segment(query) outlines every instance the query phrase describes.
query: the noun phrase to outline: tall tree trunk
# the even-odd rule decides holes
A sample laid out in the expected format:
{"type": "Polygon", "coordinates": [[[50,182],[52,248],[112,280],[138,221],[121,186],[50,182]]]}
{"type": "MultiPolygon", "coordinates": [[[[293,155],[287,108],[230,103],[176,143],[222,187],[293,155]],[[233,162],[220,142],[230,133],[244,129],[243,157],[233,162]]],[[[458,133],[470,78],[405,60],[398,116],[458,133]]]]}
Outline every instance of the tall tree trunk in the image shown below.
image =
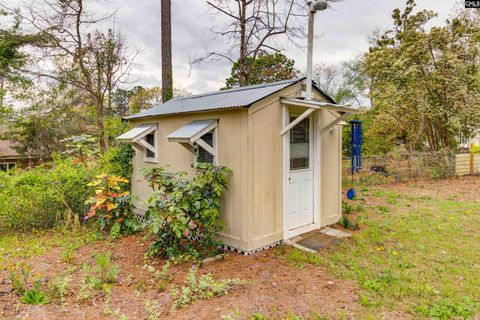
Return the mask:
{"type": "Polygon", "coordinates": [[[108,143],[105,130],[105,126],[103,117],[104,117],[103,113],[104,109],[104,103],[103,99],[97,99],[96,104],[96,118],[98,133],[98,137],[100,148],[103,153],[107,151],[108,149],[108,143]]]}
{"type": "Polygon", "coordinates": [[[240,30],[240,44],[239,67],[239,86],[242,87],[247,85],[247,71],[246,60],[247,56],[246,33],[246,9],[247,5],[245,0],[243,0],[239,6],[240,12],[239,11],[240,17],[239,16],[240,30]]]}
{"type": "Polygon", "coordinates": [[[171,0],[161,0],[161,45],[162,67],[162,101],[165,103],[173,97],[173,82],[172,59],[171,29],[171,0]]]}

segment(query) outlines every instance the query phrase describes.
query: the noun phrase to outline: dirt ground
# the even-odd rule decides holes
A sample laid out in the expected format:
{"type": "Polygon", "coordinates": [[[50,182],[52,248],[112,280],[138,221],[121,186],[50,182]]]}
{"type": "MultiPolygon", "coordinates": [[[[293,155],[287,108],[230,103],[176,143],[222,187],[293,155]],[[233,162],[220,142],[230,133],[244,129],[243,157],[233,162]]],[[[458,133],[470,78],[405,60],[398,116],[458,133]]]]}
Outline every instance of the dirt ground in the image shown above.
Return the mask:
{"type": "MultiPolygon", "coordinates": [[[[236,285],[228,295],[197,301],[186,307],[175,311],[171,310],[172,300],[169,294],[171,288],[180,286],[185,280],[186,275],[191,265],[187,264],[171,266],[173,280],[165,290],[161,292],[149,285],[152,276],[145,268],[144,254],[148,245],[141,236],[130,236],[113,242],[103,241],[81,247],[71,262],[62,262],[60,258],[61,249],[57,247],[42,255],[22,261],[27,265],[31,266],[33,274],[44,282],[48,282],[56,276],[67,272],[71,275],[72,281],[66,301],[63,305],[52,303],[36,306],[22,304],[18,296],[14,293],[6,271],[0,272],[0,319],[148,319],[149,315],[145,307],[145,301],[157,301],[160,319],[220,319],[227,315],[242,319],[255,312],[269,314],[273,312],[306,315],[313,312],[336,319],[342,314],[350,319],[356,319],[355,313],[362,312],[357,287],[351,282],[334,278],[324,268],[307,264],[301,267],[295,266],[281,255],[283,247],[279,247],[248,256],[230,253],[224,259],[208,263],[199,268],[199,274],[212,273],[217,279],[236,278],[242,279],[242,284],[236,285]],[[103,293],[98,292],[87,302],[80,302],[76,296],[83,276],[80,267],[85,262],[93,264],[92,254],[111,251],[113,263],[118,265],[120,272],[117,283],[112,286],[110,298],[106,299],[103,293]]],[[[371,187],[371,190],[387,190],[395,193],[446,199],[465,200],[475,200],[480,189],[480,180],[477,176],[443,181],[424,181],[371,187]]],[[[165,263],[161,259],[147,262],[158,269],[165,263]]]]}
{"type": "Polygon", "coordinates": [[[425,196],[430,197],[433,199],[469,201],[476,201],[480,200],[479,194],[480,188],[480,177],[476,176],[467,176],[463,177],[457,177],[444,180],[422,180],[405,183],[392,184],[384,187],[380,186],[375,187],[375,189],[385,189],[395,193],[412,195],[418,197],[425,196]]]}
{"type": "MultiPolygon", "coordinates": [[[[199,274],[211,273],[219,279],[230,278],[239,278],[244,283],[234,287],[228,295],[205,300],[200,300],[185,308],[171,312],[171,300],[168,287],[163,293],[151,288],[139,289],[152,275],[143,268],[146,245],[140,236],[122,238],[115,243],[102,243],[83,247],[78,250],[77,257],[72,263],[62,263],[59,258],[59,247],[46,254],[24,262],[32,266],[32,272],[42,279],[51,279],[73,266],[78,266],[85,262],[93,263],[92,254],[108,251],[112,252],[112,260],[120,268],[119,282],[113,286],[108,304],[111,314],[106,310],[104,294],[97,294],[90,302],[78,302],[74,294],[80,289],[81,271],[74,272],[72,284],[66,304],[62,305],[51,303],[40,306],[33,306],[22,304],[17,295],[12,292],[0,297],[0,319],[18,318],[23,319],[119,319],[118,314],[123,314],[129,319],[147,319],[148,315],[145,309],[145,300],[155,300],[159,302],[160,319],[218,319],[229,314],[244,316],[256,312],[270,313],[273,309],[281,313],[288,312],[302,314],[314,311],[320,314],[335,316],[341,310],[348,314],[353,314],[358,307],[356,290],[353,284],[335,279],[323,269],[309,265],[299,268],[280,258],[277,252],[283,248],[272,249],[248,256],[231,253],[225,259],[211,262],[199,268],[199,274]]],[[[175,278],[171,286],[182,284],[191,265],[181,265],[170,268],[175,278]]],[[[165,262],[158,260],[148,263],[159,268],[165,262]]],[[[4,272],[0,276],[4,283],[8,281],[8,274],[4,272]]],[[[0,286],[0,291],[7,291],[11,285],[0,286]]]]}

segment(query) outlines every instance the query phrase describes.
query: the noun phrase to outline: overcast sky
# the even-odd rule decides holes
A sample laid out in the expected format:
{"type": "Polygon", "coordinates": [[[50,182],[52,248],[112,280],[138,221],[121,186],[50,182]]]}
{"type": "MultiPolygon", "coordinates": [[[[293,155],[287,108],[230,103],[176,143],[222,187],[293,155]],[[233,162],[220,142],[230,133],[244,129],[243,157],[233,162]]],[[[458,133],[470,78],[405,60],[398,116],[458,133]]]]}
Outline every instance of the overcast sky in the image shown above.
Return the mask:
{"type": "MultiPolygon", "coordinates": [[[[344,0],[344,2],[334,4],[333,8],[316,14],[314,63],[337,64],[360,55],[368,49],[368,38],[376,28],[383,30],[392,24],[391,14],[394,8],[404,8],[406,0],[344,0]]],[[[210,48],[222,48],[222,40],[214,37],[207,29],[212,26],[212,12],[207,6],[205,0],[172,0],[172,30],[174,82],[175,87],[181,87],[192,93],[197,93],[217,90],[224,85],[225,78],[229,75],[230,63],[220,61],[200,64],[190,70],[189,57],[200,56],[210,48]]],[[[161,85],[160,26],[160,0],[102,0],[94,4],[96,12],[109,12],[114,8],[118,8],[117,23],[125,34],[131,47],[139,50],[132,72],[131,80],[140,85],[153,86],[161,85]]],[[[417,9],[433,9],[439,14],[434,24],[441,24],[448,17],[457,0],[417,0],[418,5],[417,9]]],[[[306,53],[304,48],[296,48],[284,40],[284,53],[295,60],[297,69],[304,71],[306,53]]],[[[6,0],[21,4],[24,0],[6,0]]],[[[86,2],[92,4],[92,0],[86,2]]]]}

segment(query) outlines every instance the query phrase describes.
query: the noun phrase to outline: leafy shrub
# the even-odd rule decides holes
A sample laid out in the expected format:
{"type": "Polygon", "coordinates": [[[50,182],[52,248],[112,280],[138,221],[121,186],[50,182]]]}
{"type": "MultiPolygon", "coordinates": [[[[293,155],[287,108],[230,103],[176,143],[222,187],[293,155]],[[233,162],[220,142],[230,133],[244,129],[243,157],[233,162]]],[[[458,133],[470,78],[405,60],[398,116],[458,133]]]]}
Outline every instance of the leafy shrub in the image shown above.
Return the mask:
{"type": "Polygon", "coordinates": [[[435,180],[438,179],[444,179],[454,174],[454,170],[451,161],[451,156],[448,150],[442,150],[437,153],[438,154],[426,155],[421,158],[420,164],[423,169],[430,174],[430,178],[435,180]]]}
{"type": "Polygon", "coordinates": [[[470,152],[476,154],[480,154],[480,145],[476,145],[474,143],[471,147],[470,152]]]}
{"type": "Polygon", "coordinates": [[[74,136],[70,137],[64,140],[66,149],[63,154],[67,155],[74,158],[74,163],[81,163],[85,165],[90,161],[98,156],[99,151],[98,144],[98,140],[96,137],[86,134],[80,134],[82,135],[74,136]]]}
{"type": "Polygon", "coordinates": [[[94,181],[87,185],[96,188],[95,195],[85,202],[91,205],[90,209],[86,216],[87,220],[93,217],[97,217],[100,224],[100,228],[104,233],[113,237],[117,237],[122,234],[129,234],[138,230],[138,224],[133,215],[133,208],[132,199],[129,191],[124,191],[128,180],[120,177],[103,174],[96,177],[94,181]]]}
{"type": "Polygon", "coordinates": [[[93,176],[91,170],[82,164],[74,164],[71,159],[61,159],[56,156],[54,162],[23,171],[18,170],[5,173],[0,171],[0,232],[9,231],[27,231],[33,228],[38,229],[49,228],[56,225],[65,225],[67,221],[79,221],[84,209],[84,201],[91,192],[87,185],[93,176]]]}
{"type": "Polygon", "coordinates": [[[25,304],[29,304],[38,305],[44,304],[48,302],[47,296],[41,290],[39,281],[38,280],[35,284],[34,288],[30,290],[27,290],[21,299],[21,302],[25,304]]]}
{"type": "Polygon", "coordinates": [[[133,169],[132,160],[134,154],[134,150],[130,144],[125,144],[119,147],[113,147],[108,150],[99,160],[102,170],[112,175],[118,176],[126,179],[131,181],[132,173],[133,169]]]}
{"type": "Polygon", "coordinates": [[[197,279],[196,272],[196,268],[192,267],[189,272],[184,286],[181,287],[181,292],[176,288],[171,291],[170,294],[173,299],[173,303],[172,308],[174,309],[183,307],[199,299],[209,299],[216,296],[226,295],[233,286],[242,282],[238,279],[230,279],[219,281],[215,280],[211,274],[200,275],[197,279]]]}
{"type": "Polygon", "coordinates": [[[169,173],[163,168],[152,168],[144,170],[146,177],[154,191],[153,196],[147,200],[149,205],[146,215],[149,220],[149,230],[154,239],[149,248],[149,256],[159,255],[171,258],[182,256],[191,256],[195,258],[199,258],[206,255],[211,248],[216,248],[220,243],[214,240],[214,234],[222,229],[222,225],[219,216],[220,197],[227,186],[227,176],[230,170],[224,167],[203,163],[195,165],[198,171],[196,176],[192,179],[185,178],[186,173],[169,173]]]}

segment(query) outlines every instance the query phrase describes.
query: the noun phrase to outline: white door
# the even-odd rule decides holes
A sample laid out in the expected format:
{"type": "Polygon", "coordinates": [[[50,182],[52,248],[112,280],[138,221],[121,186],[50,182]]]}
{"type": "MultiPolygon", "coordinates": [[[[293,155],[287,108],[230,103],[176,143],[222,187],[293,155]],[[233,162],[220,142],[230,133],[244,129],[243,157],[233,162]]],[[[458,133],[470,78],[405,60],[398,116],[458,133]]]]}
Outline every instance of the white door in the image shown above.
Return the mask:
{"type": "MultiPolygon", "coordinates": [[[[286,229],[289,234],[296,234],[295,230],[312,225],[314,222],[314,199],[313,195],[314,185],[313,156],[313,118],[311,117],[303,120],[290,131],[290,145],[288,187],[286,229]]],[[[290,122],[296,118],[291,116],[290,122]]]]}

